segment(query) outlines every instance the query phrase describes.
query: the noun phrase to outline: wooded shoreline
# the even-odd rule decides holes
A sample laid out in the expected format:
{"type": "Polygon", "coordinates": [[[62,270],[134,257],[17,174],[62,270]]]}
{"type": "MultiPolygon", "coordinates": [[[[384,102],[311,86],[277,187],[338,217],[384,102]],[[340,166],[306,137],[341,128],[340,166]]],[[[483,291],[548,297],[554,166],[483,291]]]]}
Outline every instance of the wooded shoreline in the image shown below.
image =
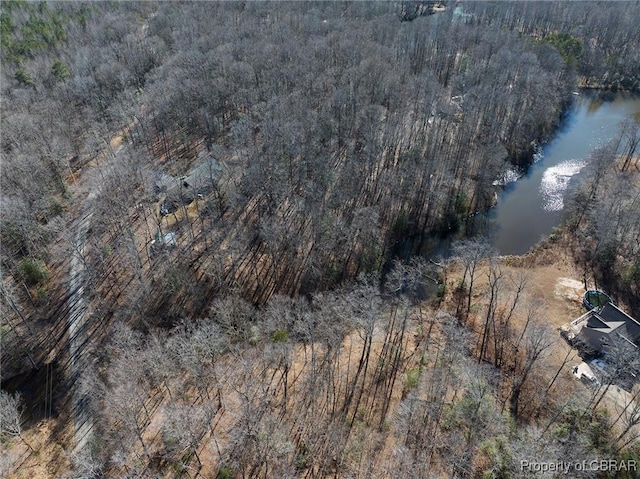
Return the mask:
{"type": "MultiPolygon", "coordinates": [[[[25,376],[0,393],[2,419],[0,475],[56,477],[520,477],[519,462],[535,454],[551,459],[638,458],[636,390],[612,399],[616,378],[597,391],[575,382],[568,371],[574,354],[550,326],[555,316],[572,314],[573,302],[556,299],[548,313],[536,300],[551,293],[495,254],[481,237],[471,237],[471,218],[494,205],[497,179],[510,162],[528,161],[533,143],[553,134],[581,79],[637,90],[640,83],[639,11],[629,2],[464,2],[464,15],[454,15],[454,3],[435,2],[4,2],[0,5],[2,85],[1,149],[2,378],[25,376]],[[433,283],[435,266],[417,257],[428,239],[458,235],[451,257],[439,267],[438,290],[433,300],[421,301],[424,283],[433,283]],[[393,262],[401,245],[408,261],[393,262]],[[77,437],[84,417],[88,436],[77,437]]],[[[637,312],[640,268],[638,210],[640,129],[632,120],[622,125],[616,142],[595,151],[564,227],[521,260],[549,279],[544,263],[560,257],[564,275],[580,271],[637,312]]],[[[638,359],[620,350],[628,365],[638,359]]]]}

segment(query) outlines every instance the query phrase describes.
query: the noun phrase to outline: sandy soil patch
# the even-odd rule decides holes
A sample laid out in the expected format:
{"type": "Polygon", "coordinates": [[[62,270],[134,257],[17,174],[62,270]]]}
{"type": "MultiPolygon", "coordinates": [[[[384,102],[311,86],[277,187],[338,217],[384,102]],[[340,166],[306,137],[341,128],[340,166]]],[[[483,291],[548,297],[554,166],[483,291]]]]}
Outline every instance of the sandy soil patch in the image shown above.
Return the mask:
{"type": "Polygon", "coordinates": [[[555,292],[556,296],[564,297],[569,300],[574,300],[581,298],[582,294],[584,291],[584,285],[582,282],[569,278],[563,277],[559,277],[556,283],[555,292]]]}

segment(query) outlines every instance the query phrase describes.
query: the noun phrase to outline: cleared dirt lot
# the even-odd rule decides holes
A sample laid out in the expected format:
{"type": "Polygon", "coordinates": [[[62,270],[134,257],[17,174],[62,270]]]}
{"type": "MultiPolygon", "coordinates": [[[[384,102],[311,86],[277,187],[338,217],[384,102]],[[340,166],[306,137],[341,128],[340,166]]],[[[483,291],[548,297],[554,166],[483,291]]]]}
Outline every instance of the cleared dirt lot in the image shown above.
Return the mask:
{"type": "MultiPolygon", "coordinates": [[[[572,368],[583,361],[560,335],[560,329],[586,312],[582,304],[582,296],[585,291],[583,271],[574,264],[567,246],[561,241],[540,243],[530,252],[521,256],[500,256],[497,261],[504,274],[516,278],[524,273],[527,277],[527,284],[521,301],[522,307],[513,319],[513,326],[518,329],[523,327],[527,305],[532,304],[556,335],[546,362],[551,375],[560,368],[568,354],[569,358],[558,378],[556,386],[558,391],[566,392],[575,391],[588,399],[596,390],[580,382],[572,373],[572,368]]],[[[628,406],[639,386],[637,384],[631,393],[614,385],[609,388],[601,405],[609,409],[612,417],[616,418],[624,409],[631,410],[634,406],[628,406]]],[[[474,293],[472,310],[480,319],[484,313],[488,299],[486,295],[488,264],[483,264],[477,275],[477,286],[474,293]]],[[[448,273],[448,288],[451,292],[461,277],[463,269],[455,264],[448,273]]],[[[596,286],[587,279],[587,288],[592,289],[596,286]]]]}

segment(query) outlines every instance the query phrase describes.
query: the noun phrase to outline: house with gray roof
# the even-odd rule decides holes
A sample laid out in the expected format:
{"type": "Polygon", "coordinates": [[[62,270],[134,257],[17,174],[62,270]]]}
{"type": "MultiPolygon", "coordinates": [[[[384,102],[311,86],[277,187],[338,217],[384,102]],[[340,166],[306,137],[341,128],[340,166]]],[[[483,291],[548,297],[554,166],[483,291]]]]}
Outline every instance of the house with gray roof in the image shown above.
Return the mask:
{"type": "Polygon", "coordinates": [[[640,323],[612,303],[607,303],[601,308],[594,308],[572,322],[570,326],[569,339],[581,344],[598,353],[605,353],[608,345],[612,345],[615,341],[620,340],[627,342],[637,348],[640,343],[640,323]]]}

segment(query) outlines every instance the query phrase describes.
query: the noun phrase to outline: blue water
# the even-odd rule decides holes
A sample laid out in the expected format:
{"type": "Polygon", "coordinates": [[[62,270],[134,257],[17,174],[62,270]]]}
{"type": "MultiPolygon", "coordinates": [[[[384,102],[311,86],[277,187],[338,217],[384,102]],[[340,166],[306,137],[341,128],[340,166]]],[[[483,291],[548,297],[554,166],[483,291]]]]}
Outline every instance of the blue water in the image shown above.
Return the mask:
{"type": "Polygon", "coordinates": [[[567,191],[580,177],[580,172],[588,160],[590,153],[616,136],[620,122],[632,116],[640,122],[640,97],[627,94],[610,95],[611,99],[602,101],[598,92],[585,91],[574,97],[574,102],[561,126],[552,139],[541,148],[541,159],[531,165],[525,175],[516,181],[509,183],[499,195],[497,206],[491,210],[488,217],[492,224],[492,241],[500,254],[523,254],[539,241],[551,233],[553,227],[559,224],[563,218],[567,191]]]}

